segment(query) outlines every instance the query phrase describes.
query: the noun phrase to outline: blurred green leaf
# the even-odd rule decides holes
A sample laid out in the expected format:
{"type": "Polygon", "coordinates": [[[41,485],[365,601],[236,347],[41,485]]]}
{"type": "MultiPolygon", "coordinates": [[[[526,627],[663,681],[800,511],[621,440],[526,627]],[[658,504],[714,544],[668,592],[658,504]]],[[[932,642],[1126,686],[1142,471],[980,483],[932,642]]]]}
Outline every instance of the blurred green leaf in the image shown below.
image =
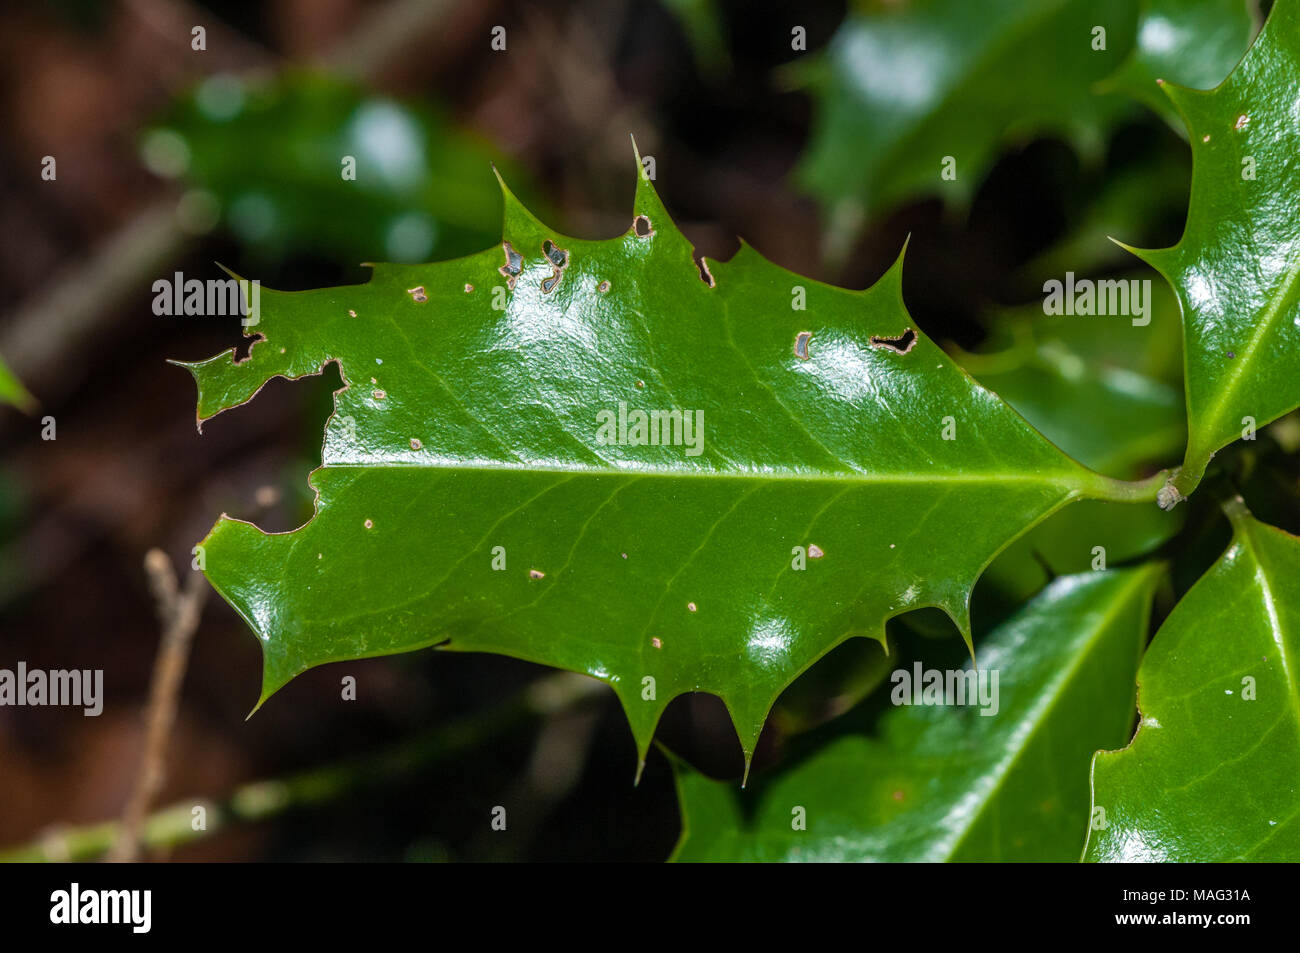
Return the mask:
{"type": "MultiPolygon", "coordinates": [[[[1145,280],[1150,293],[1144,325],[1135,325],[1129,315],[1085,316],[1044,315],[1041,303],[1002,313],[993,323],[990,338],[1005,347],[989,353],[957,353],[957,360],[982,384],[1000,395],[1047,438],[1095,470],[1131,480],[1176,461],[1183,448],[1186,433],[1180,381],[1178,306],[1165,282],[1129,274],[1118,280],[1145,280]]],[[[1086,500],[1056,514],[1010,545],[985,572],[985,581],[1016,602],[1029,596],[1056,575],[1109,567],[1149,553],[1172,538],[1184,524],[1182,512],[1086,500]]]]}
{"type": "Polygon", "coordinates": [[[2,360],[0,360],[0,402],[7,403],[29,412],[37,405],[35,399],[27,390],[2,360]]]}
{"type": "Polygon", "coordinates": [[[1244,53],[1256,26],[1246,0],[1009,0],[985,5],[961,0],[920,0],[903,4],[882,0],[859,0],[824,52],[789,69],[815,96],[817,108],[812,138],[797,178],[832,213],[832,229],[851,229],[855,221],[884,207],[929,193],[964,202],[1007,141],[1054,134],[1072,141],[1087,157],[1097,153],[1107,129],[1129,112],[1132,97],[1171,113],[1154,86],[1156,76],[1193,86],[1217,84],[1244,53]],[[955,161],[955,178],[941,177],[946,157],[955,161]]]}
{"type": "MultiPolygon", "coordinates": [[[[1185,146],[1180,151],[1169,147],[1171,143],[1161,143],[1141,156],[1126,156],[1123,163],[1098,169],[1088,175],[1082,191],[1086,197],[1063,236],[1022,269],[1039,286],[1045,278],[1059,277],[1069,270],[1080,274],[1129,268],[1132,262],[1127,250],[1116,242],[1157,241],[1165,228],[1180,227],[1185,217],[1191,178],[1191,160],[1185,146]]],[[[1170,301],[1178,309],[1171,290],[1159,289],[1156,293],[1170,301]]],[[[1173,363],[1182,366],[1175,352],[1173,363]]]]}
{"type": "Polygon", "coordinates": [[[377,96],[323,75],[291,73],[275,78],[210,77],[177,104],[143,137],[142,154],[149,168],[211,194],[219,205],[222,223],[238,240],[272,259],[304,251],[346,261],[420,261],[461,256],[481,249],[494,239],[500,218],[500,196],[491,168],[496,156],[484,141],[456,127],[434,109],[377,96]]]}
{"type": "Polygon", "coordinates": [[[731,69],[731,60],[724,33],[722,20],[716,0],[662,0],[666,9],[675,17],[685,34],[690,45],[700,72],[708,77],[718,77],[731,69]]]}
{"type": "Polygon", "coordinates": [[[1182,451],[1186,433],[1182,397],[1178,389],[1179,317],[1176,302],[1164,281],[1132,273],[1108,279],[1125,283],[1136,282],[1146,306],[1145,315],[1045,315],[1041,303],[1006,312],[994,322],[990,338],[1008,342],[1004,350],[987,353],[959,353],[956,358],[980,383],[1002,396],[1037,429],[1073,457],[1099,471],[1127,479],[1167,464],[1182,451]]]}
{"type": "MultiPolygon", "coordinates": [[[[880,642],[864,639],[851,639],[835,648],[794,681],[781,695],[773,707],[769,721],[781,740],[810,730],[833,719],[856,705],[873,692],[884,682],[893,664],[880,642]]],[[[933,610],[944,621],[943,637],[951,639],[954,633],[951,621],[938,610],[933,610]]],[[[899,618],[907,618],[917,613],[908,613],[899,618]]]]}
{"type": "Polygon", "coordinates": [[[1129,59],[1104,84],[1104,88],[1119,90],[1143,102],[1159,113],[1180,133],[1186,134],[1176,110],[1157,85],[1157,79],[1196,89],[1212,89],[1224,80],[1247,50],[1258,28],[1255,3],[1250,0],[1143,0],[1135,45],[1129,59]]]}
{"type": "Polygon", "coordinates": [[[1009,137],[1060,133],[1095,150],[1101,124],[1128,107],[1123,97],[1099,95],[1093,85],[1120,67],[1133,45],[1137,20],[1136,0],[1008,0],[992,4],[955,0],[924,0],[903,4],[878,0],[857,3],[824,52],[802,71],[818,104],[811,143],[797,174],[800,182],[837,216],[869,214],[887,205],[930,192],[963,201],[982,178],[999,148],[1009,137]],[[940,178],[946,156],[955,160],[955,180],[940,178]]]}

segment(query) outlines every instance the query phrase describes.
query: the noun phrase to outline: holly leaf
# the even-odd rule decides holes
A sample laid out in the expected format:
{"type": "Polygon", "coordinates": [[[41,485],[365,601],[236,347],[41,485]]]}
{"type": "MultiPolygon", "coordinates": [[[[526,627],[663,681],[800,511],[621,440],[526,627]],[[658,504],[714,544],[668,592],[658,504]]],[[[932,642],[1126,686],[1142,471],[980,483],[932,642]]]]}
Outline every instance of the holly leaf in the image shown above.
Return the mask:
{"type": "Polygon", "coordinates": [[[1227,551],[1178,603],[1153,640],[1138,673],[1141,724],[1129,747],[1117,752],[1099,751],[1093,765],[1094,820],[1084,859],[1095,861],[1296,861],[1300,856],[1300,612],[1296,609],[1300,571],[1300,539],[1253,519],[1237,500],[1228,506],[1235,533],[1227,551]]]}
{"type": "Polygon", "coordinates": [[[261,639],[265,663],[262,699],[314,664],[430,647],[500,653],[592,675],[611,684],[624,706],[643,757],[662,709],[683,691],[710,691],[726,702],[748,756],[775,696],[819,657],[851,636],[882,638],[886,619],[918,606],[940,606],[969,638],[969,590],[989,560],[1016,535],[1076,498],[1153,499],[1157,484],[1125,484],[1079,467],[966,375],[914,325],[901,302],[901,260],[865,293],[823,285],[778,268],[745,245],[730,262],[698,261],[643,175],[639,177],[632,228],[614,240],[586,241],[560,235],[534,219],[507,190],[503,244],[467,258],[422,266],[377,265],[368,284],[295,293],[261,290],[256,342],[243,362],[231,352],[188,365],[199,387],[198,421],[249,400],[270,377],[299,378],[336,362],[345,383],[326,428],[322,465],[309,479],[318,496],[313,520],[291,533],[273,534],[224,516],[202,544],[208,577],[261,639]]]}
{"type": "Polygon", "coordinates": [[[1134,251],[1163,274],[1175,287],[1182,307],[1189,434],[1184,462],[1162,502],[1171,505],[1197,487],[1214,452],[1300,405],[1300,221],[1294,212],[1300,202],[1300,178],[1294,158],[1300,149],[1300,126],[1296,114],[1296,91],[1300,84],[1300,5],[1293,0],[1279,0],[1255,44],[1224,83],[1209,93],[1163,84],[1166,93],[1182,115],[1190,134],[1194,163],[1189,215],[1182,239],[1170,249],[1134,251]]]}
{"type": "Polygon", "coordinates": [[[982,177],[1007,137],[1059,133],[1082,143],[1099,143],[1099,126],[1128,105],[1122,97],[1097,95],[1093,85],[1116,70],[1133,47],[1137,18],[1134,0],[1008,0],[994,4],[974,4],[960,0],[921,0],[903,5],[880,0],[856,4],[825,50],[804,72],[817,104],[811,142],[798,172],[799,182],[839,217],[869,214],[883,206],[928,192],[963,201],[982,177]]]}
{"type": "Polygon", "coordinates": [[[1136,43],[1128,59],[1104,84],[1102,88],[1118,90],[1140,100],[1160,114],[1179,132],[1183,130],[1177,113],[1158,87],[1159,80],[1197,89],[1210,89],[1220,84],[1245,53],[1258,28],[1255,6],[1250,0],[1146,0],[1141,6],[1136,43]]]}
{"type": "Polygon", "coordinates": [[[979,645],[979,665],[987,675],[977,703],[951,707],[909,703],[921,689],[913,672],[898,670],[891,677],[893,707],[879,718],[875,736],[846,735],[743,793],[677,765],[683,832],[673,859],[687,861],[1076,861],[1084,844],[1088,815],[1088,763],[1095,746],[1122,742],[1131,733],[1135,676],[1159,566],[1135,569],[1060,577],[979,645]]]}

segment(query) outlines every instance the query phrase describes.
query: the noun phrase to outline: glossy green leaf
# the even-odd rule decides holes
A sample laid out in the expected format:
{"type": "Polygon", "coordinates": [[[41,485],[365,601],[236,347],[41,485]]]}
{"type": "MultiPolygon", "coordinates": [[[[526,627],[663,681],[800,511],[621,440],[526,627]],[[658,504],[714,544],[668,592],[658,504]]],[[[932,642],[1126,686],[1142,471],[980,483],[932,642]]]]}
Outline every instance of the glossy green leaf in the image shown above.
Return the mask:
{"type": "Polygon", "coordinates": [[[1189,436],[1184,464],[1170,488],[1167,504],[1193,491],[1215,451],[1300,405],[1300,216],[1300,178],[1295,159],[1300,149],[1300,120],[1296,119],[1300,80],[1300,2],[1279,0],[1252,49],[1223,84],[1210,93],[1162,85],[1184,118],[1192,141],[1194,168],[1189,214],[1183,238],[1173,248],[1137,252],[1170,280],[1178,294],[1183,313],[1189,436]]]}
{"type": "MultiPolygon", "coordinates": [[[[1133,719],[1134,675],[1147,628],[1151,597],[1160,569],[1148,566],[1139,569],[1061,577],[981,644],[977,656],[982,670],[998,673],[997,708],[974,706],[909,705],[892,708],[879,718],[877,736],[846,735],[742,793],[732,784],[712,781],[684,767],[677,770],[684,829],[674,859],[686,861],[1076,861],[1084,844],[1088,813],[1088,763],[1095,746],[1128,738],[1133,719]],[[794,830],[796,808],[803,808],[806,829],[794,830]]],[[[905,685],[891,676],[891,694],[905,694],[905,685]]]]}
{"type": "Polygon", "coordinates": [[[1096,143],[1099,124],[1127,106],[1123,97],[1099,95],[1092,87],[1122,65],[1133,44],[1137,19],[1135,0],[1007,0],[989,5],[963,0],[924,0],[903,4],[882,1],[858,3],[808,73],[818,107],[811,142],[799,172],[800,181],[826,206],[841,214],[865,212],[920,194],[936,193],[959,200],[970,194],[1008,136],[1057,133],[1096,143]],[[945,156],[954,159],[955,179],[942,178],[945,156]],[[1094,28],[1105,29],[1104,50],[1094,48],[1094,28]]]}
{"type": "Polygon", "coordinates": [[[1230,505],[1235,532],[1228,550],[1176,606],[1149,647],[1138,675],[1141,724],[1130,745],[1120,752],[1098,752],[1093,766],[1094,818],[1085,859],[1097,861],[1300,861],[1300,609],[1300,539],[1253,519],[1239,502],[1230,505]]]}
{"type": "Polygon", "coordinates": [[[1146,0],[1142,5],[1135,47],[1126,62],[1104,83],[1104,88],[1121,90],[1142,101],[1165,117],[1175,128],[1182,129],[1177,113],[1158,87],[1157,79],[1195,89],[1212,89],[1224,79],[1245,53],[1257,30],[1256,5],[1252,0],[1146,0]]]}
{"type": "Polygon", "coordinates": [[[215,199],[224,225],[245,245],[269,258],[308,250],[345,261],[419,261],[470,253],[491,242],[500,213],[500,196],[490,170],[491,153],[485,143],[458,129],[432,109],[378,96],[323,75],[291,73],[280,77],[252,79],[221,74],[208,78],[170,110],[142,142],[145,161],[153,168],[206,191],[215,199]]]}
{"type": "Polygon", "coordinates": [[[776,695],[815,660],[852,635],[881,637],[886,618],[920,606],[941,606],[967,634],[969,589],[993,555],[1019,533],[1077,497],[1153,500],[1156,485],[1124,484],[1085,470],[1043,439],[1006,405],[976,384],[914,326],[900,299],[901,261],[865,293],[829,287],[782,270],[745,245],[732,261],[697,264],[645,177],[639,176],[633,227],[618,239],[587,241],[561,236],[535,219],[507,192],[503,244],[464,259],[422,266],[377,266],[369,284],[297,293],[262,291],[258,341],[242,363],[230,352],[188,366],[199,385],[199,420],[249,400],[271,376],[302,377],[336,361],[346,385],[327,425],[315,518],[293,533],[268,535],[247,523],[223,518],[204,542],[209,579],[261,638],[265,659],[263,700],[300,671],[320,663],[444,644],[451,649],[499,652],[588,674],[609,682],[622,701],[643,754],[664,706],[683,691],[713,691],[726,702],[748,754],[776,695]],[[658,441],[635,420],[651,411],[681,413],[658,441]]]}

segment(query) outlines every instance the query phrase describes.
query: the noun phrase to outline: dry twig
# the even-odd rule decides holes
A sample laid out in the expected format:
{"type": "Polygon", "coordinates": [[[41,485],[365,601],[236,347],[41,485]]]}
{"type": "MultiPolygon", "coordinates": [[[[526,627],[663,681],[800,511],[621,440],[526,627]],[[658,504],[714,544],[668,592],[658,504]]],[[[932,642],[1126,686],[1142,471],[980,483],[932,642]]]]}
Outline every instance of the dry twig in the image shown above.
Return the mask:
{"type": "Polygon", "coordinates": [[[191,644],[209,588],[201,572],[192,572],[183,591],[179,586],[172,563],[162,550],[154,548],[145,555],[144,566],[155,599],[163,635],[153,671],[146,721],[146,744],[135,786],[124,810],[119,835],[106,859],[117,862],[131,862],[138,858],[141,829],[165,778],[166,749],[175,720],[181,686],[188,661],[191,644]]]}

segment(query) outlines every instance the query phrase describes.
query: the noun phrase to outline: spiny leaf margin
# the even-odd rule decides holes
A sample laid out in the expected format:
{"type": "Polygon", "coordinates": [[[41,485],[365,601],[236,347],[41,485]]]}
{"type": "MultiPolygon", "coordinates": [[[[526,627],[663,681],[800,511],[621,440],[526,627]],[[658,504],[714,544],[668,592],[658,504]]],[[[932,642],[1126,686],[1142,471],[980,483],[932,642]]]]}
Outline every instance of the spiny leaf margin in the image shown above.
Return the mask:
{"type": "Polygon", "coordinates": [[[969,593],[986,564],[1015,537],[1076,498],[1150,500],[1156,484],[1125,484],[1084,469],[1043,439],[1014,411],[971,379],[917,329],[901,301],[901,258],[875,286],[862,292],[835,288],[781,270],[746,245],[729,262],[698,261],[643,174],[638,176],[633,228],[619,238],[592,242],[558,235],[533,217],[505,187],[504,245],[455,261],[418,266],[375,265],[368,284],[295,293],[265,291],[257,341],[242,362],[230,351],[186,366],[199,386],[198,422],[250,400],[270,377],[301,378],[335,361],[345,381],[328,422],[321,466],[309,478],[317,495],[313,519],[290,534],[270,534],[224,515],[204,541],[209,580],[259,636],[266,661],[260,704],[299,672],[323,663],[431,647],[495,652],[589,674],[610,683],[624,705],[643,761],[662,709],[679,693],[711,690],[727,704],[748,759],[772,702],[791,681],[834,646],[855,635],[883,639],[886,619],[916,607],[942,607],[970,644],[969,593]],[[592,407],[653,395],[650,406],[707,406],[724,445],[691,463],[658,447],[601,446],[599,455],[567,426],[581,419],[589,436],[592,407]],[[687,561],[662,551],[655,520],[701,523],[711,513],[709,528],[687,561]],[[641,521],[618,496],[649,476],[676,479],[683,493],[660,494],[641,521]],[[543,611],[538,605],[574,563],[613,587],[602,595],[566,582],[565,605],[543,611]],[[801,593],[789,593],[791,546],[812,543],[835,557],[820,560],[801,593]],[[484,548],[514,531],[530,566],[489,574],[484,548]],[[760,484],[743,495],[720,493],[695,509],[677,507],[677,495],[744,480],[760,484]],[[481,301],[513,261],[506,248],[521,254],[504,310],[488,312],[481,301]],[[411,596],[422,561],[440,544],[444,560],[430,569],[446,596],[411,596]],[[771,588],[746,600],[755,525],[767,535],[760,578],[771,588]],[[968,435],[964,445],[921,435],[955,409],[968,435]],[[464,527],[485,499],[508,509],[484,533],[464,527]],[[582,509],[593,494],[559,490],[579,477],[608,488],[595,510],[582,509]],[[765,488],[774,501],[747,522],[734,515],[746,498],[765,488]],[[579,544],[613,524],[623,533],[596,556],[579,544]],[[563,294],[547,299],[557,266],[538,250],[564,249],[563,294]],[[532,401],[495,400],[502,379],[522,392],[532,382],[532,401]],[[810,326],[818,360],[805,360],[791,344],[810,326]],[[912,568],[903,566],[891,540],[917,544],[912,568]],[[910,535],[882,516],[881,506],[899,508],[910,535]],[[619,644],[627,628],[648,619],[634,646],[619,644]],[[915,336],[903,351],[883,343],[905,329],[915,336]],[[790,307],[795,286],[809,296],[806,314],[790,307]],[[487,595],[483,578],[509,580],[503,594],[487,595]],[[869,468],[882,454],[895,462],[893,474],[869,468]],[[485,564],[471,577],[463,563],[476,552],[485,564]],[[615,361],[606,360],[601,337],[613,333],[615,361]],[[416,399],[422,386],[439,392],[441,403],[416,399]],[[666,604],[675,617],[649,633],[666,604]],[[580,513],[570,544],[562,521],[580,513]],[[947,500],[956,484],[966,493],[960,507],[947,500]],[[642,694],[646,674],[658,679],[655,694],[642,694]],[[411,351],[405,364],[391,358],[398,345],[411,351]],[[670,645],[688,661],[667,666],[670,645]],[[492,600],[505,615],[483,621],[492,600]],[[949,553],[927,535],[957,543],[949,553]],[[409,518],[418,501],[429,518],[409,518]],[[709,544],[707,567],[693,565],[709,544]],[[799,399],[800,419],[783,400],[799,399]]]}

